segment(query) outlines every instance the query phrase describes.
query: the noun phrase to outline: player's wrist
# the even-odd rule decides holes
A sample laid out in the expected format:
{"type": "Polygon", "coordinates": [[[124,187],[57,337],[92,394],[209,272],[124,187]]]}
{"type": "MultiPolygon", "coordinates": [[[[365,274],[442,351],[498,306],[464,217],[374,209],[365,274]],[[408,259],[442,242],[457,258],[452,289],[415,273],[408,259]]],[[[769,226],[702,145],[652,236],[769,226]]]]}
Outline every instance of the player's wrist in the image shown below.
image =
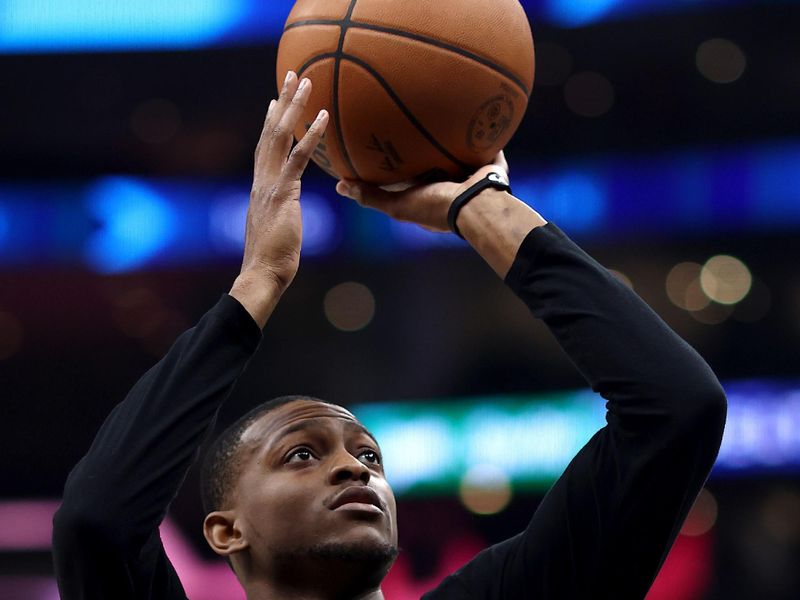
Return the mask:
{"type": "Polygon", "coordinates": [[[533,228],[546,225],[547,221],[526,204],[507,191],[488,188],[482,191],[463,207],[458,216],[457,223],[462,235],[500,276],[504,277],[510,268],[523,241],[533,228]]]}
{"type": "Polygon", "coordinates": [[[229,295],[235,298],[248,312],[261,329],[263,328],[277,305],[285,289],[275,280],[268,276],[258,275],[244,271],[236,278],[230,290],[229,295]]]}

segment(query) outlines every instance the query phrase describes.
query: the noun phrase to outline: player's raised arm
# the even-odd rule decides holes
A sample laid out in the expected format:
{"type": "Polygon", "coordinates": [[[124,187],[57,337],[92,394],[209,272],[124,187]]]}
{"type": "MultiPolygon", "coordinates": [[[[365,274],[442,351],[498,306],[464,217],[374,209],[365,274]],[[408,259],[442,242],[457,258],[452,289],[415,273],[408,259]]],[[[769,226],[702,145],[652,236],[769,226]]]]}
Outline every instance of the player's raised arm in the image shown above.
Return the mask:
{"type": "Polygon", "coordinates": [[[321,111],[302,140],[292,149],[293,133],[311,92],[312,85],[310,79],[304,79],[298,83],[296,74],[289,72],[285,84],[285,91],[277,101],[272,101],[255,155],[255,170],[247,221],[245,245],[242,268],[230,294],[242,303],[262,328],[280,296],[292,282],[299,266],[302,235],[302,226],[300,200],[301,178],[326,129],[329,117],[326,111],[321,111]]]}
{"type": "Polygon", "coordinates": [[[717,380],[702,358],[670,329],[634,292],[618,281],[559,231],[517,198],[500,187],[507,172],[501,159],[485,168],[464,184],[439,183],[392,194],[358,182],[340,182],[338,189],[365,205],[433,230],[446,231],[452,224],[546,325],[593,389],[608,401],[607,426],[598,432],[579,453],[539,506],[525,532],[482,553],[437,590],[441,597],[461,598],[465,589],[477,598],[584,598],[643,599],[715,460],[722,435],[726,410],[725,396],[717,380]],[[496,183],[473,195],[459,211],[452,210],[454,200],[493,172],[496,183]]]}
{"type": "Polygon", "coordinates": [[[255,175],[247,223],[246,244],[241,272],[230,291],[191,329],[180,336],[164,358],[148,371],[105,421],[88,452],[68,476],[62,504],[54,519],[53,549],[56,574],[62,598],[186,598],[160,543],[158,528],[226,397],[260,342],[261,329],[297,271],[301,244],[300,178],[325,129],[328,115],[322,112],[303,140],[292,149],[292,133],[310,91],[310,82],[302,83],[290,72],[279,99],[271,104],[256,155],[255,175]]]}

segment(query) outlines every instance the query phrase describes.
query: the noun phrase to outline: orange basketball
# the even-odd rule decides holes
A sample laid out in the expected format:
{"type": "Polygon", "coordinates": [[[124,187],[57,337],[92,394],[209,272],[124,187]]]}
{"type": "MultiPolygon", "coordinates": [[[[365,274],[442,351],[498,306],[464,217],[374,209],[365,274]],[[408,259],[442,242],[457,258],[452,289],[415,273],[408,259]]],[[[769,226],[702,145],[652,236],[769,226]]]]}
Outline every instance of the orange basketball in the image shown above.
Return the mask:
{"type": "Polygon", "coordinates": [[[303,121],[294,135],[299,138],[323,107],[332,114],[327,132],[314,158],[319,166],[336,178],[360,179],[383,185],[423,178],[457,177],[489,162],[508,143],[523,118],[532,88],[534,73],[534,47],[529,23],[519,0],[298,0],[288,18],[278,52],[277,75],[280,88],[289,69],[312,80],[314,87],[303,121]]]}

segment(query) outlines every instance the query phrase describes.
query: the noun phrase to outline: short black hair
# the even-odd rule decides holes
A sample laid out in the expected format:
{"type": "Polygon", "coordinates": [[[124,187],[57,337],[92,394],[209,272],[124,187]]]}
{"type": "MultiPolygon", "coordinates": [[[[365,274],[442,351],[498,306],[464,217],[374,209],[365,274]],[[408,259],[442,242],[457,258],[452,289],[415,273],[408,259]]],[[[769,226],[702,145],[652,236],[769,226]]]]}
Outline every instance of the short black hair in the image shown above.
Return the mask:
{"type": "Polygon", "coordinates": [[[203,508],[206,514],[219,510],[225,510],[229,499],[228,495],[240,476],[242,463],[241,459],[242,435],[251,425],[267,413],[288,403],[300,400],[306,400],[335,405],[334,403],[303,395],[291,395],[276,398],[266,401],[250,410],[225,429],[215,440],[206,454],[201,471],[201,493],[203,508]]]}

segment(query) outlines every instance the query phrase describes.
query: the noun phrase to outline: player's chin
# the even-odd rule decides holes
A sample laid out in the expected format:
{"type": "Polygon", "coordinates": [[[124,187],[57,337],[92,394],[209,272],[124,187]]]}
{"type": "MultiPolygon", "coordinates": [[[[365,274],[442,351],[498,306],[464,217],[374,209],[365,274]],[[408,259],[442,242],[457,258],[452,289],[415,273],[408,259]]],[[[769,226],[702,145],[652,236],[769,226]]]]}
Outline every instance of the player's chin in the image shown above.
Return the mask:
{"type": "Polygon", "coordinates": [[[327,540],[321,540],[313,547],[312,554],[319,558],[335,559],[346,562],[350,561],[365,564],[369,563],[376,567],[383,565],[390,565],[398,555],[398,549],[396,544],[393,540],[383,536],[366,535],[350,532],[350,534],[338,535],[327,540]]]}
{"type": "Polygon", "coordinates": [[[338,512],[334,511],[330,516],[334,518],[330,531],[337,540],[369,544],[396,544],[396,538],[390,517],[386,514],[373,514],[354,511],[346,511],[338,512]]]}

